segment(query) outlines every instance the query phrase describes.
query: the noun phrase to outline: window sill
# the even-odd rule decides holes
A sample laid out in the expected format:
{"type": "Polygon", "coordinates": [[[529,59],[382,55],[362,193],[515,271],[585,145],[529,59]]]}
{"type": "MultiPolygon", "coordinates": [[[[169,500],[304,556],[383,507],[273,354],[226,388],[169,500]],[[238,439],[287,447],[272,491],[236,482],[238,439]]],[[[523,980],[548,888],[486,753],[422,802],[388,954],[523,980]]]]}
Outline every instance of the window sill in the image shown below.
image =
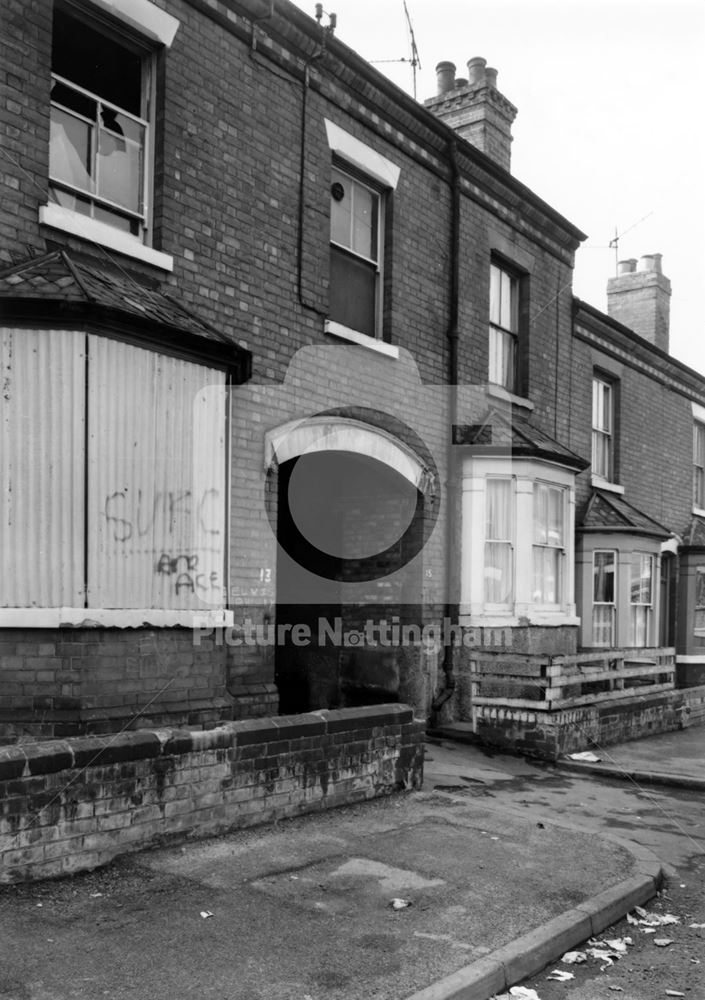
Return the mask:
{"type": "Polygon", "coordinates": [[[124,255],[137,259],[169,272],[173,271],[173,260],[171,256],[144,245],[137,238],[89,217],[54,204],[39,206],[39,222],[44,224],[109,248],[124,255]]]}
{"type": "Polygon", "coordinates": [[[591,486],[594,488],[622,495],[625,493],[625,488],[618,484],[605,480],[598,476],[592,475],[591,478],[591,486]]]}
{"type": "Polygon", "coordinates": [[[203,628],[232,625],[234,620],[233,612],[221,609],[205,610],[115,609],[63,608],[0,608],[0,627],[11,628],[107,627],[114,628],[172,627],[203,628]]]}
{"type": "Polygon", "coordinates": [[[395,359],[399,359],[399,350],[397,346],[346,327],[334,321],[326,320],[324,327],[326,333],[395,359]]]}
{"type": "Polygon", "coordinates": [[[499,385],[495,384],[488,384],[487,389],[487,395],[495,398],[500,399],[513,405],[531,411],[535,409],[534,405],[529,399],[515,395],[499,385]]]}
{"type": "Polygon", "coordinates": [[[468,627],[499,628],[515,628],[529,626],[557,627],[562,626],[579,626],[582,620],[573,613],[568,613],[560,611],[537,611],[530,611],[527,615],[517,616],[511,613],[503,615],[495,613],[459,614],[459,624],[468,627]]]}
{"type": "Polygon", "coordinates": [[[694,505],[692,508],[693,515],[705,518],[705,509],[698,507],[694,505]]]}

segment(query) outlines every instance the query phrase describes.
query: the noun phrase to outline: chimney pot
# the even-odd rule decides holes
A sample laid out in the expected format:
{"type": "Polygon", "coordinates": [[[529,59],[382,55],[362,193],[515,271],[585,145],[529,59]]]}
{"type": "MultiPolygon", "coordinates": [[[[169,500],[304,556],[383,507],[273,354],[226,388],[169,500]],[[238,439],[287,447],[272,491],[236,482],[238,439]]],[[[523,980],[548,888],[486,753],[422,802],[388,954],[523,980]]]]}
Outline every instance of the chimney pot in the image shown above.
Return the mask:
{"type": "Polygon", "coordinates": [[[618,275],[630,274],[636,270],[637,260],[634,258],[629,258],[618,262],[618,275]]]}
{"type": "Polygon", "coordinates": [[[448,62],[440,63],[436,66],[438,93],[425,101],[425,106],[456,131],[461,138],[472,144],[505,170],[510,170],[512,134],[511,130],[517,111],[510,101],[496,89],[497,71],[492,68],[488,69],[484,58],[476,57],[468,61],[468,81],[455,77],[455,64],[448,62]]]}
{"type": "Polygon", "coordinates": [[[455,88],[455,75],[456,67],[454,63],[447,61],[438,63],[436,67],[437,81],[437,91],[439,95],[449,92],[455,88]]]}
{"type": "Polygon", "coordinates": [[[467,62],[468,76],[468,82],[470,86],[478,85],[484,82],[485,78],[486,59],[479,57],[474,57],[467,62]]]}
{"type": "Polygon", "coordinates": [[[639,262],[638,269],[640,271],[651,271],[661,274],[662,270],[661,264],[662,254],[649,254],[642,256],[639,262]]]}

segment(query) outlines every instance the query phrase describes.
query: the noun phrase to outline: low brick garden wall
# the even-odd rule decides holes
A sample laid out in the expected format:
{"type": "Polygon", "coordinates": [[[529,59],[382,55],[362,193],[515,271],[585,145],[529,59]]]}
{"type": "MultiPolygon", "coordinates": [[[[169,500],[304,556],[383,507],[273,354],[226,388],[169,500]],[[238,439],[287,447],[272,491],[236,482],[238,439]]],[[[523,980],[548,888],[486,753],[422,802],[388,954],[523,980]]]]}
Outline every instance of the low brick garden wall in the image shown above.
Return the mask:
{"type": "Polygon", "coordinates": [[[479,741],[499,749],[545,759],[555,759],[561,755],[681,729],[691,725],[705,725],[705,686],[694,688],[661,692],[652,696],[641,695],[585,706],[547,711],[534,711],[524,708],[479,706],[474,729],[479,741]]]}
{"type": "Polygon", "coordinates": [[[100,737],[83,737],[0,748],[0,881],[7,883],[51,877],[97,867],[126,852],[135,851],[169,838],[207,835],[364,800],[405,788],[421,787],[425,723],[414,720],[412,710],[405,705],[391,704],[226,723],[209,731],[145,730],[100,737]]]}

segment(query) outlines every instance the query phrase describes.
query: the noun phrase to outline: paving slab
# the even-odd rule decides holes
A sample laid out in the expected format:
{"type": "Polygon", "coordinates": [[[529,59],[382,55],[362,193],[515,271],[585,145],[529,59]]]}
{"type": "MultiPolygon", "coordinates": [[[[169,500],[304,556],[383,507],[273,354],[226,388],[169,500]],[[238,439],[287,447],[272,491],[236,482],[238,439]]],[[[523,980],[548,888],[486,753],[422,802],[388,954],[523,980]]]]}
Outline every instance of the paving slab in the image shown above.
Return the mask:
{"type": "Polygon", "coordinates": [[[672,732],[594,749],[593,753],[601,759],[594,763],[572,760],[570,756],[561,758],[556,763],[561,767],[646,783],[662,784],[705,791],[705,726],[694,726],[672,732]]]}
{"type": "Polygon", "coordinates": [[[559,946],[591,920],[590,902],[600,891],[613,907],[625,885],[655,886],[644,873],[644,862],[621,843],[548,822],[542,823],[433,787],[444,770],[442,749],[435,747],[425,790],[202,841],[175,845],[124,858],[108,869],[38,886],[4,887],[0,892],[0,996],[16,996],[21,1000],[80,1000],[99,997],[165,1000],[178,996],[232,1000],[401,1000],[433,987],[433,997],[476,996],[510,969],[526,971],[527,954],[542,957],[551,951],[549,925],[553,921],[559,946]],[[461,992],[443,992],[443,982],[453,974],[461,992]],[[474,992],[468,992],[473,976],[486,977],[474,992]]]}

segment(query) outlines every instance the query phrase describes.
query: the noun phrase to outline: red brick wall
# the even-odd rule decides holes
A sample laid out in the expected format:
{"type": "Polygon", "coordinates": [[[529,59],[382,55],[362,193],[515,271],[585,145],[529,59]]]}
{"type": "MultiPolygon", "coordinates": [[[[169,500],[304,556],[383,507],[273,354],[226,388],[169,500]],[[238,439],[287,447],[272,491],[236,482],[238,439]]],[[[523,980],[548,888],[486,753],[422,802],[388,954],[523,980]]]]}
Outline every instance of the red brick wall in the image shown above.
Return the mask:
{"type": "MultiPolygon", "coordinates": [[[[573,342],[573,361],[570,376],[570,447],[588,459],[591,455],[592,401],[592,376],[596,369],[610,374],[615,371],[615,383],[618,387],[618,430],[616,435],[618,462],[617,482],[624,487],[626,500],[671,530],[682,535],[690,519],[692,504],[692,410],[690,400],[671,386],[664,384],[662,375],[632,366],[627,359],[619,358],[616,364],[613,356],[575,338],[573,342]]],[[[590,469],[578,478],[578,508],[582,510],[590,492],[590,469]]]]}
{"type": "Polygon", "coordinates": [[[594,747],[600,747],[680,729],[690,725],[702,725],[705,721],[705,686],[681,691],[671,691],[649,697],[642,696],[622,699],[605,704],[548,712],[534,712],[530,710],[485,706],[478,709],[477,734],[478,741],[502,750],[540,758],[549,759],[594,747]]]}
{"type": "MultiPolygon", "coordinates": [[[[312,61],[306,103],[302,228],[299,234],[300,164],[304,97],[302,52],[293,58],[283,45],[269,42],[266,25],[257,31],[258,49],[251,46],[252,24],[215,2],[208,16],[186,0],[158,1],[181,22],[172,47],[159,55],[154,227],[156,247],[174,257],[173,275],[121,257],[120,265],[178,296],[227,335],[253,352],[253,386],[279,387],[298,348],[338,343],[322,332],[328,299],[330,153],[323,120],[327,117],[402,168],[392,204],[387,257],[385,324],[393,342],[412,353],[423,387],[447,384],[451,251],[451,175],[446,137],[328,58],[312,61]],[[298,283],[299,235],[302,247],[300,288],[298,283]]],[[[485,383],[488,363],[488,295],[490,254],[500,246],[530,274],[525,312],[527,340],[527,390],[534,405],[534,423],[564,441],[570,430],[570,393],[565,375],[570,353],[572,236],[534,205],[528,213],[519,195],[467,150],[461,150],[462,193],[460,250],[459,361],[461,383],[485,383]]],[[[8,98],[0,118],[14,164],[2,159],[8,194],[0,205],[0,261],[28,244],[41,252],[49,241],[90,253],[106,267],[106,255],[86,242],[39,226],[37,212],[47,199],[51,3],[8,0],[0,16],[10,41],[4,79],[8,98]]],[[[281,394],[255,398],[234,393],[230,595],[237,622],[272,620],[276,595],[276,547],[265,508],[264,431],[303,413],[281,394]]],[[[423,400],[417,373],[404,362],[364,352],[364,399],[341,399],[341,389],[352,390],[346,364],[311,360],[300,374],[307,413],[356,402],[376,410],[402,412],[434,456],[443,485],[448,484],[446,403],[431,407],[423,400]]],[[[214,655],[199,690],[247,689],[248,709],[262,684],[260,711],[272,711],[273,653],[247,645],[214,655]]],[[[144,691],[132,683],[129,649],[99,655],[94,676],[82,679],[80,697],[110,700],[118,689],[131,709],[141,704],[144,691]]],[[[425,622],[437,620],[442,611],[447,512],[442,508],[432,537],[424,550],[418,606],[425,622]]],[[[50,668],[31,675],[35,697],[65,697],[50,668]]],[[[406,687],[424,692],[424,712],[433,686],[430,676],[413,678],[406,687]]],[[[165,655],[170,655],[171,632],[162,632],[165,655]]],[[[291,32],[278,20],[282,40],[291,32]]],[[[202,667],[182,661],[185,672],[202,667]]],[[[44,645],[60,642],[53,634],[44,645]]]]}
{"type": "Polygon", "coordinates": [[[405,788],[420,788],[423,764],[423,723],[416,722],[407,706],[391,705],[228,724],[205,733],[174,730],[147,731],[100,738],[87,737],[0,749],[0,882],[14,882],[56,876],[100,866],[118,855],[143,848],[165,837],[207,835],[363,800],[405,788]]]}
{"type": "Polygon", "coordinates": [[[2,702],[0,706],[0,742],[11,742],[22,737],[58,737],[156,725],[213,725],[221,720],[251,716],[255,700],[260,715],[265,708],[277,711],[277,698],[273,685],[238,684],[228,671],[229,647],[217,641],[218,634],[201,637],[196,646],[191,629],[7,629],[0,632],[0,675],[2,679],[2,702]]]}

